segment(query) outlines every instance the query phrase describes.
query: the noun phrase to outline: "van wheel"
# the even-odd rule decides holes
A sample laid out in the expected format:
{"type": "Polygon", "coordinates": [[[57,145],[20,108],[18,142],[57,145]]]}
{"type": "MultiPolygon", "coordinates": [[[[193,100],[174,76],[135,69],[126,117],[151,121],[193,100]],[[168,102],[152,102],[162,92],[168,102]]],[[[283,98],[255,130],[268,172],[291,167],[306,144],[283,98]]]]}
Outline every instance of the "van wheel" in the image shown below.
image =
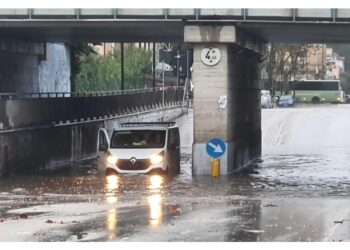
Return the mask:
{"type": "Polygon", "coordinates": [[[115,175],[117,175],[118,174],[116,170],[109,168],[107,168],[105,172],[106,176],[115,175]]]}
{"type": "Polygon", "coordinates": [[[316,96],[312,98],[311,102],[317,104],[315,103],[320,103],[320,101],[319,97],[316,96]]]}

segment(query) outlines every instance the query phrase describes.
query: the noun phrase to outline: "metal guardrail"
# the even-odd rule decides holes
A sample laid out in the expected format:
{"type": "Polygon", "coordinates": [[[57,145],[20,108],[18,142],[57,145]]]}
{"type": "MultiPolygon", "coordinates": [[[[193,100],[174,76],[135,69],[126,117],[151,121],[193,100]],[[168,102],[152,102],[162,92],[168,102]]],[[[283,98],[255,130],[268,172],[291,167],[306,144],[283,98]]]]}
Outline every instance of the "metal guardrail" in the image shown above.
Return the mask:
{"type": "Polygon", "coordinates": [[[31,95],[29,99],[22,95],[17,95],[10,98],[0,100],[0,129],[7,129],[22,128],[28,126],[34,126],[87,121],[113,117],[155,109],[170,107],[181,104],[183,100],[184,88],[180,87],[168,87],[163,90],[161,88],[124,91],[117,94],[113,92],[98,92],[86,94],[84,96],[78,95],[59,97],[55,93],[54,97],[35,97],[31,95]],[[163,100],[163,92],[164,94],[164,103],[163,100]]]}
{"type": "MultiPolygon", "coordinates": [[[[34,92],[12,93],[0,93],[0,100],[25,99],[49,98],[61,98],[84,97],[90,97],[105,96],[122,95],[136,93],[144,93],[157,91],[161,91],[163,87],[156,87],[158,88],[135,89],[124,90],[108,91],[101,91],[79,92],[34,92]]],[[[184,87],[171,86],[173,87],[165,87],[166,90],[172,89],[176,90],[177,89],[181,89],[184,87]]]]}

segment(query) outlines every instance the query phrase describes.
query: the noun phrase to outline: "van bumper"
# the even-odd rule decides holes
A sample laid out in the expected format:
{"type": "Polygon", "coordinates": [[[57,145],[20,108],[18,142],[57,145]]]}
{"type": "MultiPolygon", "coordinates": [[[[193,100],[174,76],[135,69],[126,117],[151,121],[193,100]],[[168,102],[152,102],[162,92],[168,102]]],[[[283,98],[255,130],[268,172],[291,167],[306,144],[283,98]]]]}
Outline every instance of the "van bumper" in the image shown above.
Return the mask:
{"type": "MultiPolygon", "coordinates": [[[[160,169],[164,171],[167,169],[166,165],[163,161],[162,163],[150,165],[148,168],[141,170],[132,170],[134,169],[127,170],[118,168],[118,167],[119,166],[108,163],[107,163],[106,167],[106,171],[108,169],[112,169],[119,173],[124,174],[133,174],[137,173],[140,174],[144,174],[148,173],[153,170],[158,169],[158,170],[160,169]]],[[[130,168],[132,168],[131,166],[130,168]]]]}

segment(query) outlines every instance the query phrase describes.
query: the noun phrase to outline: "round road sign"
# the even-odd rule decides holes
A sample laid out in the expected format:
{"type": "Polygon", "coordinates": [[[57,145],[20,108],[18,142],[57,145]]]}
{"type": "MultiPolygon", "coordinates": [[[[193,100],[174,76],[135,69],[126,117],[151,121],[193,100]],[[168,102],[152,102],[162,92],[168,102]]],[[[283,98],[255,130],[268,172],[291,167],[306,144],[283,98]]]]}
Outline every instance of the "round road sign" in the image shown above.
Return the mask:
{"type": "Polygon", "coordinates": [[[220,157],[225,153],[226,149],[226,145],[224,141],[222,139],[218,138],[214,138],[210,140],[209,140],[206,145],[206,149],[209,156],[213,158],[218,158],[220,157]]]}
{"type": "Polygon", "coordinates": [[[204,64],[209,66],[213,66],[219,63],[219,62],[221,58],[221,54],[219,49],[218,48],[208,47],[203,49],[202,48],[201,55],[201,59],[204,64]]]}

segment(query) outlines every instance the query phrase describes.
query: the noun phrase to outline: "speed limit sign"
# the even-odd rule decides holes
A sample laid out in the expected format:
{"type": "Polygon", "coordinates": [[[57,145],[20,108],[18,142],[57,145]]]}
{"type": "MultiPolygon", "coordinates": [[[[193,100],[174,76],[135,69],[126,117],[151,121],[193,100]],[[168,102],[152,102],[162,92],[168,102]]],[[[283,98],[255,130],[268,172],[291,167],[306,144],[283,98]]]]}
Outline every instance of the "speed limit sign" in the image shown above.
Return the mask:
{"type": "Polygon", "coordinates": [[[219,49],[218,48],[208,47],[203,49],[202,48],[201,55],[201,59],[204,64],[209,66],[213,66],[220,62],[221,56],[221,54],[219,49]]]}

